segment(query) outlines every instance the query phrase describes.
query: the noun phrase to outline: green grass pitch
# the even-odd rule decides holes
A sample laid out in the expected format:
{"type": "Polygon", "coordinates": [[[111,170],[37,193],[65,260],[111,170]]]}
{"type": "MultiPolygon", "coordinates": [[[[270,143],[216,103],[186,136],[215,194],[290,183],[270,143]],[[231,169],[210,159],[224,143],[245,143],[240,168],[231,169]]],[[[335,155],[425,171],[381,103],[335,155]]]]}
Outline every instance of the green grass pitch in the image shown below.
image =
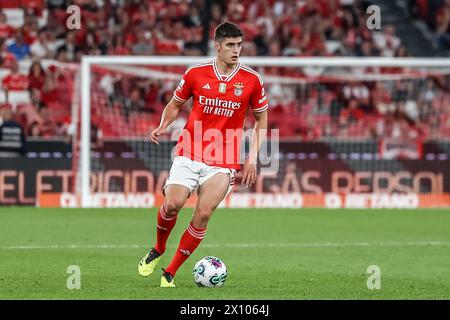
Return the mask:
{"type": "Polygon", "coordinates": [[[168,243],[168,248],[155,273],[145,279],[137,274],[137,263],[155,240],[155,221],[156,209],[48,209],[4,207],[0,209],[0,299],[203,299],[271,299],[275,300],[296,299],[450,299],[450,212],[446,210],[372,210],[217,209],[209,224],[207,234],[200,246],[179,270],[175,279],[178,288],[159,288],[161,268],[168,264],[189,221],[193,209],[183,209],[168,243]],[[193,283],[192,268],[196,261],[207,255],[217,256],[227,264],[229,276],[222,288],[199,288],[193,283]],[[81,289],[68,290],[66,284],[70,275],[66,269],[71,265],[78,265],[81,271],[81,289]],[[377,265],[381,272],[381,289],[368,290],[367,281],[371,274],[367,273],[369,265],[377,265]]]}

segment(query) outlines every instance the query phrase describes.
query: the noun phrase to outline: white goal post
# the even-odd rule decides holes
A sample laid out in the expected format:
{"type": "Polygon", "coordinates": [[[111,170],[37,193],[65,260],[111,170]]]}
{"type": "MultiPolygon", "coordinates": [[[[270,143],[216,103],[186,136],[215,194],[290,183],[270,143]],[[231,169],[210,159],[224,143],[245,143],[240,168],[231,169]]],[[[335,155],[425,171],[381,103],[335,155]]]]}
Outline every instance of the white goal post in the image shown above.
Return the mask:
{"type": "MultiPolygon", "coordinates": [[[[79,199],[81,207],[91,207],[91,195],[90,191],[91,153],[90,145],[91,141],[91,98],[91,67],[94,65],[112,65],[116,66],[125,65],[148,65],[161,66],[165,65],[176,66],[187,66],[203,62],[214,57],[154,56],[83,56],[81,63],[81,110],[80,155],[78,167],[72,169],[77,171],[76,192],[79,199]]],[[[316,57],[312,58],[294,57],[244,57],[239,60],[245,64],[254,67],[272,66],[277,67],[382,67],[441,68],[450,68],[450,59],[446,58],[399,58],[379,57],[369,58],[347,57],[316,57]]]]}

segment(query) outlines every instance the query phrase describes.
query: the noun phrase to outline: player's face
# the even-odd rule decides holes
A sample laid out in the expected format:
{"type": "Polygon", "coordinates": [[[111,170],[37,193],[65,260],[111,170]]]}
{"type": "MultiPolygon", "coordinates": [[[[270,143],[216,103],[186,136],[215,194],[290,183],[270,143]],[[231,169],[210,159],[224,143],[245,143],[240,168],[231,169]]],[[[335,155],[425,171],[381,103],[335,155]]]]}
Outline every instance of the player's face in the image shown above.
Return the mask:
{"type": "Polygon", "coordinates": [[[242,40],[240,36],[235,38],[225,38],[222,42],[216,43],[216,47],[218,56],[220,60],[221,60],[228,65],[233,65],[237,64],[241,50],[242,40]]]}

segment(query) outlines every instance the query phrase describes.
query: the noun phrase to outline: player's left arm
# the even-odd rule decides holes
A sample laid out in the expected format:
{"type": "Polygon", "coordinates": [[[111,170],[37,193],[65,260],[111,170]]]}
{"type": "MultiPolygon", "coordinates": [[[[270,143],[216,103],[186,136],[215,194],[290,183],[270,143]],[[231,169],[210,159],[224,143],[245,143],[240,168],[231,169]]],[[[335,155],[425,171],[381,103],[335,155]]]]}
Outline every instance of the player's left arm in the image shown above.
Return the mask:
{"type": "Polygon", "coordinates": [[[267,109],[261,112],[253,112],[255,119],[255,125],[253,130],[251,143],[250,148],[249,155],[243,167],[243,176],[241,184],[245,185],[249,188],[256,182],[257,172],[257,162],[259,150],[263,141],[265,138],[267,133],[268,119],[268,113],[267,109]]]}

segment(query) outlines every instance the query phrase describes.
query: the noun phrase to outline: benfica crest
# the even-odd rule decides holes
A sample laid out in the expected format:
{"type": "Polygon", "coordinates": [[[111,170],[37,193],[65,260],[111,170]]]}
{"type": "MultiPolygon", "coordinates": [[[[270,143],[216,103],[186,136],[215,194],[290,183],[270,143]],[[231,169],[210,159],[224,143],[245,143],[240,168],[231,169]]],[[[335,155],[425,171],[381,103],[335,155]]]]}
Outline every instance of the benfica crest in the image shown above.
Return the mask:
{"type": "Polygon", "coordinates": [[[234,93],[236,96],[240,96],[242,95],[243,87],[244,89],[244,84],[242,83],[235,83],[234,86],[234,93]]]}

